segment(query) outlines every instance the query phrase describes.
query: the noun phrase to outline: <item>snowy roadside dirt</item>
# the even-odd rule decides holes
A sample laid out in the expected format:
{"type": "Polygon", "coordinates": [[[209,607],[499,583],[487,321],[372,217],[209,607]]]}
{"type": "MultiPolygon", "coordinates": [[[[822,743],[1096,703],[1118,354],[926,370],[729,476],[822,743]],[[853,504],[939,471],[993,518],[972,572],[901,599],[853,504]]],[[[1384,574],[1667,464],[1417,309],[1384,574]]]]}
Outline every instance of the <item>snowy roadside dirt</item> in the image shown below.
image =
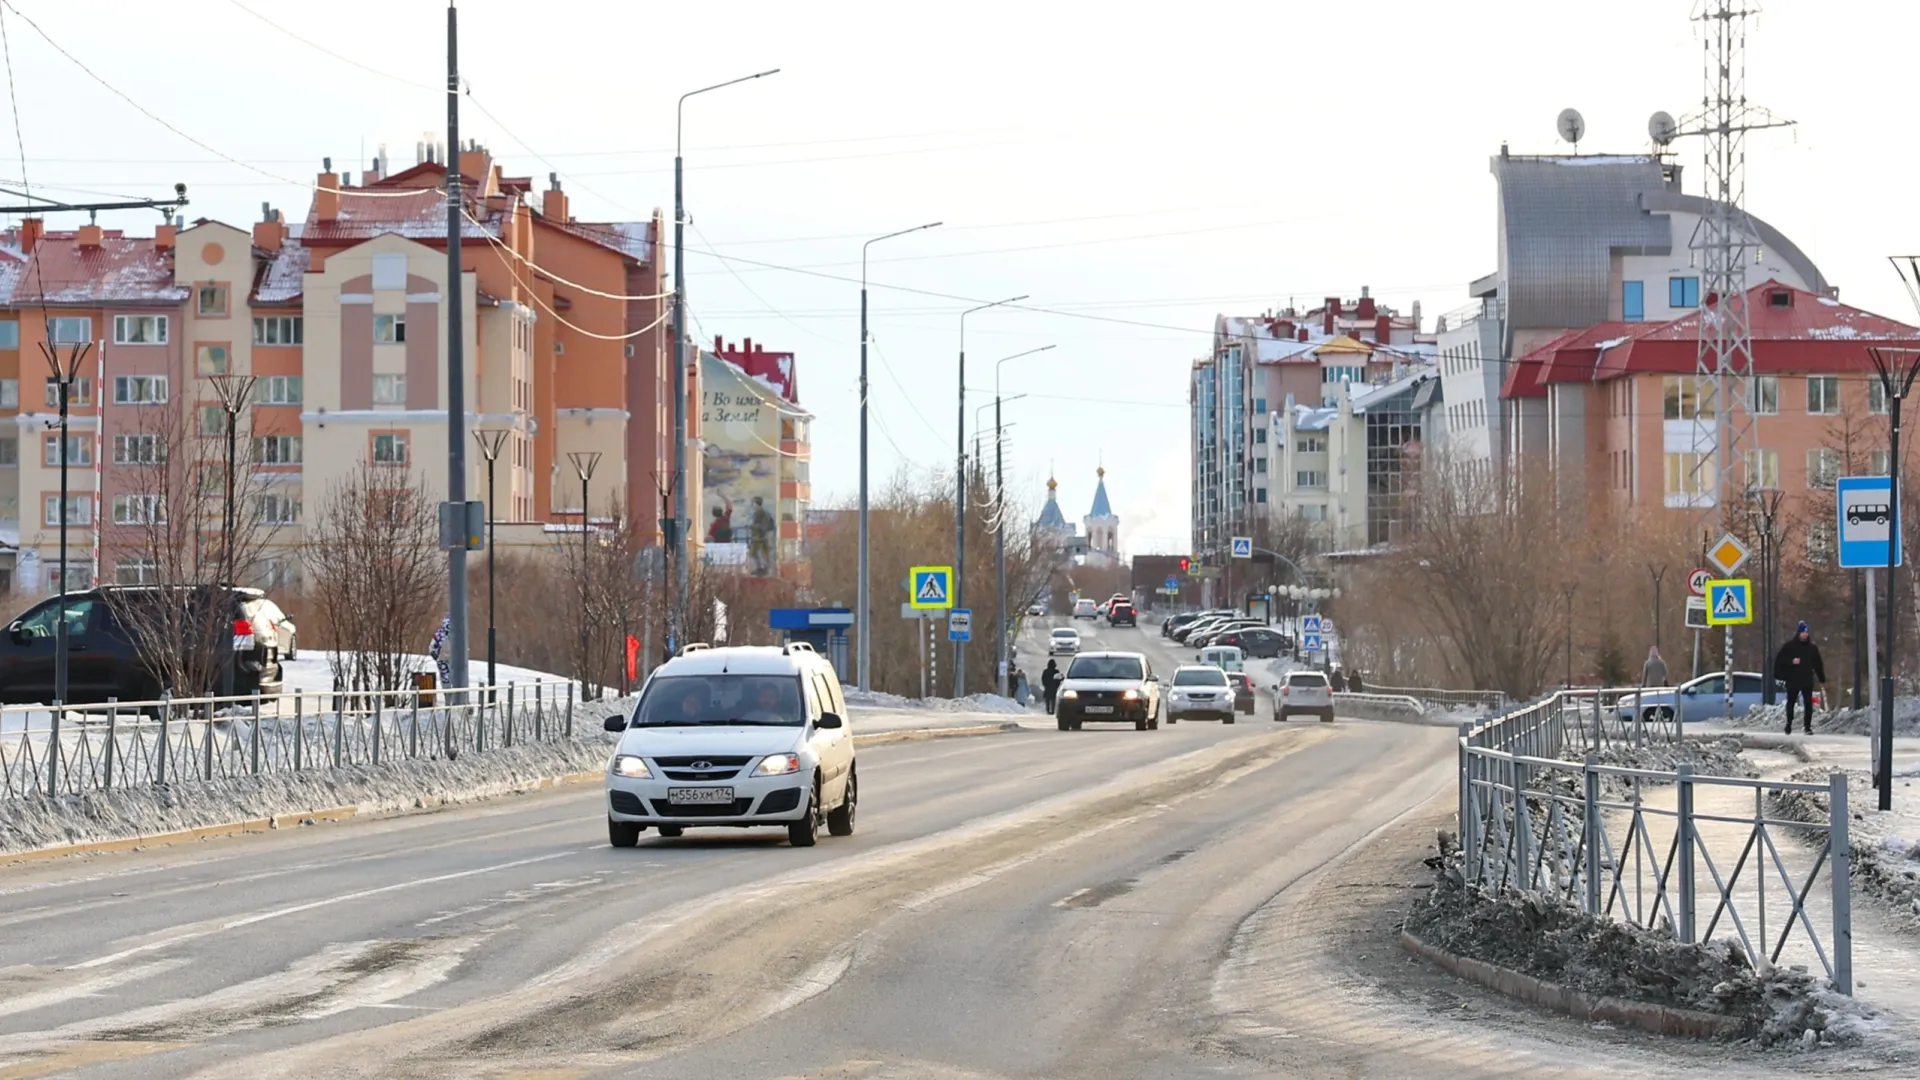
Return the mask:
{"type": "MultiPolygon", "coordinates": [[[[1595,754],[1597,765],[1669,773],[1682,763],[1691,765],[1696,775],[1748,778],[1760,777],[1760,770],[1742,755],[1743,742],[1736,736],[1704,737],[1688,736],[1678,744],[1657,744],[1640,747],[1626,746],[1608,746],[1595,754]]],[[[1602,798],[1619,800],[1630,796],[1634,786],[1631,778],[1602,774],[1602,798]]],[[[1585,750],[1570,746],[1561,756],[1566,760],[1578,763],[1585,761],[1585,750]]],[[[1641,779],[1642,787],[1654,782],[1641,779]]]]}
{"type": "Polygon", "coordinates": [[[1686,946],[1669,935],[1583,913],[1577,907],[1532,894],[1484,889],[1463,879],[1458,847],[1451,834],[1442,834],[1439,854],[1427,861],[1434,871],[1434,884],[1425,901],[1410,905],[1404,928],[1431,946],[1588,993],[1726,1016],[1741,1020],[1758,1046],[1827,1046],[1857,1042],[1874,1028],[1874,1014],[1859,1002],[1833,992],[1830,985],[1797,967],[1758,973],[1735,942],[1723,940],[1686,946]]]}
{"type": "MultiPolygon", "coordinates": [[[[1870,734],[1878,731],[1880,712],[1878,708],[1844,708],[1831,710],[1816,710],[1813,727],[1816,733],[1848,734],[1870,734]]],[[[1740,716],[1735,716],[1730,722],[1732,726],[1756,730],[1785,731],[1784,704],[1772,706],[1759,706],[1740,716]]],[[[1894,725],[1896,738],[1920,735],[1920,697],[1903,696],[1895,698],[1894,725]]],[[[1800,728],[1803,722],[1796,717],[1796,727],[1800,728]]]]}
{"type": "Polygon", "coordinates": [[[958,699],[914,699],[876,691],[863,691],[843,685],[843,696],[850,707],[877,710],[976,713],[1003,715],[1021,715],[1036,711],[1032,705],[1023,706],[1012,699],[992,694],[976,694],[958,699]]]}
{"type": "MultiPolygon", "coordinates": [[[[1885,815],[1868,809],[1877,806],[1877,794],[1867,772],[1848,772],[1848,804],[1852,812],[1848,823],[1853,881],[1893,916],[1894,925],[1905,931],[1920,932],[1920,789],[1914,786],[1920,767],[1910,766],[1896,771],[1894,809],[1885,815]]],[[[1788,791],[1769,795],[1770,809],[1792,820],[1825,823],[1828,816],[1829,799],[1825,792],[1788,791]]],[[[1831,770],[1818,766],[1795,774],[1790,779],[1800,782],[1825,783],[1831,770]]]]}

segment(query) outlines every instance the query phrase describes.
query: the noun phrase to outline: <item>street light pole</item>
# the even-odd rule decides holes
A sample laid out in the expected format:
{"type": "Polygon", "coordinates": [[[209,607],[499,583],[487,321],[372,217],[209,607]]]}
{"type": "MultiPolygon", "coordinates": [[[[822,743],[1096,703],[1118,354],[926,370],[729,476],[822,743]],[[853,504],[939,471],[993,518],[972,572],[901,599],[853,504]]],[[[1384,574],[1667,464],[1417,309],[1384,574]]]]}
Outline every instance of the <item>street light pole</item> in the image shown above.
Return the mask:
{"type": "Polygon", "coordinates": [[[911,233],[938,227],[943,222],[934,222],[872,238],[863,243],[860,308],[859,435],[858,554],[858,566],[856,631],[858,636],[857,665],[857,684],[862,691],[870,691],[870,633],[869,516],[869,469],[868,436],[869,411],[868,348],[869,343],[867,269],[869,248],[875,243],[911,233]]]}
{"type": "Polygon", "coordinates": [[[687,411],[686,407],[687,377],[684,248],[685,219],[682,142],[684,106],[688,98],[777,73],[781,69],[771,69],[681,94],[676,106],[676,148],[674,164],[675,213],[672,329],[674,337],[673,412],[674,424],[673,470],[674,517],[667,546],[675,564],[676,580],[672,590],[667,632],[669,653],[678,648],[679,623],[684,617],[689,577],[684,551],[687,522],[686,489],[687,411]]]}
{"type": "Polygon", "coordinates": [[[69,695],[69,631],[65,599],[71,578],[68,565],[70,508],[69,483],[69,426],[72,391],[82,363],[92,348],[92,342],[72,343],[64,362],[53,342],[42,342],[40,346],[53,374],[58,400],[59,454],[60,486],[58,531],[61,608],[55,629],[54,703],[66,705],[69,695]]]}
{"type": "Polygon", "coordinates": [[[590,619],[588,610],[591,556],[591,527],[589,495],[589,482],[602,456],[601,452],[570,452],[568,456],[582,485],[582,530],[581,601],[582,605],[580,634],[581,652],[581,697],[585,700],[590,673],[590,619]]]}
{"type": "MultiPolygon", "coordinates": [[[[953,608],[960,608],[965,602],[965,518],[967,506],[967,480],[965,468],[965,357],[964,336],[966,316],[979,311],[1025,300],[1029,296],[1022,295],[970,308],[961,312],[956,411],[956,484],[955,526],[956,535],[955,562],[950,601],[953,608]]],[[[959,698],[965,695],[965,642],[955,641],[954,646],[954,697],[959,698]]]]}
{"type": "MultiPolygon", "coordinates": [[[[223,551],[222,564],[223,571],[222,588],[233,588],[237,583],[234,563],[235,517],[235,472],[237,433],[237,420],[255,383],[255,377],[224,372],[212,375],[210,380],[219,396],[225,419],[225,482],[223,551]]],[[[233,649],[224,650],[226,661],[222,666],[222,696],[233,695],[236,674],[233,649]]]]}
{"type": "Polygon", "coordinates": [[[1006,592],[1006,572],[1004,527],[1006,507],[1003,464],[1003,427],[1001,417],[1002,396],[1000,388],[1000,372],[1005,362],[1053,349],[1056,345],[1050,344],[1000,359],[995,366],[995,475],[997,516],[995,533],[996,553],[996,597],[997,629],[995,662],[998,675],[997,693],[1003,697],[1009,696],[1008,675],[1011,659],[1009,653],[1010,623],[1006,592]]]}
{"type": "Polygon", "coordinates": [[[486,464],[487,476],[487,538],[488,558],[487,569],[488,591],[487,664],[487,682],[489,697],[493,695],[497,686],[496,659],[495,523],[496,517],[495,466],[505,440],[511,433],[510,429],[498,428],[478,428],[473,433],[486,464]]]}
{"type": "MultiPolygon", "coordinates": [[[[1754,492],[1755,516],[1760,542],[1762,605],[1759,612],[1762,636],[1762,665],[1771,664],[1776,637],[1777,606],[1775,601],[1778,560],[1777,518],[1784,494],[1776,489],[1763,489],[1754,492]]],[[[1762,679],[1763,692],[1762,703],[1769,706],[1775,704],[1777,699],[1774,679],[1769,676],[1762,679]]]]}
{"type": "Polygon", "coordinates": [[[1893,731],[1898,605],[1896,598],[1898,578],[1896,573],[1904,518],[1901,505],[1901,475],[1900,440],[1903,403],[1920,371],[1920,348],[1872,347],[1868,348],[1888,400],[1890,427],[1889,452],[1890,495],[1889,500],[1890,521],[1887,566],[1887,615],[1885,631],[1884,669],[1881,674],[1878,749],[1874,782],[1878,790],[1878,808],[1883,811],[1891,810],[1893,731]]]}

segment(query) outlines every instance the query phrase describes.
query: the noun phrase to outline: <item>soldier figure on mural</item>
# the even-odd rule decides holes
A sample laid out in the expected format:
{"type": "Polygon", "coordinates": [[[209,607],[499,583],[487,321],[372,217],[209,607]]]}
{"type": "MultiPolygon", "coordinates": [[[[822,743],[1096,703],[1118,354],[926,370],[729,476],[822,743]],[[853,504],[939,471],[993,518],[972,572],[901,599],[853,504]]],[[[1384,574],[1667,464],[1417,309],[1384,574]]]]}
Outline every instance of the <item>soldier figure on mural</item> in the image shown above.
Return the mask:
{"type": "Polygon", "coordinates": [[[772,514],[765,508],[763,497],[755,495],[752,500],[752,511],[748,527],[749,534],[748,555],[755,576],[769,576],[773,571],[773,548],[777,527],[772,514]]]}

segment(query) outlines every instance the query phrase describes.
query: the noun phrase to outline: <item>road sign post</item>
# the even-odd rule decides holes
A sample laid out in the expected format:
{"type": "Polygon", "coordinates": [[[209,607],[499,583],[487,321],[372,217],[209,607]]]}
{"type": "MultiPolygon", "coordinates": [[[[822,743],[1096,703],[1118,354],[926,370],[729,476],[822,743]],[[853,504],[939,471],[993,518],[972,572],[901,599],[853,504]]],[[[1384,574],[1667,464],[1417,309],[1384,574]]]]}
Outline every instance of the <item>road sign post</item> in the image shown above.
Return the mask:
{"type": "Polygon", "coordinates": [[[1882,568],[1899,564],[1902,553],[1900,539],[1892,529],[1892,478],[1887,476],[1840,477],[1836,483],[1836,530],[1839,565],[1843,568],[1882,568]]]}
{"type": "Polygon", "coordinates": [[[968,642],[971,638],[971,614],[970,609],[956,609],[951,610],[948,615],[948,637],[951,642],[968,642]]]}
{"type": "Polygon", "coordinates": [[[913,608],[923,610],[943,610],[953,608],[952,568],[945,566],[916,566],[911,569],[909,577],[909,603],[913,608]]]}
{"type": "Polygon", "coordinates": [[[1251,559],[1253,552],[1253,543],[1251,537],[1232,537],[1231,542],[1231,557],[1239,559],[1251,559]]]}
{"type": "MultiPolygon", "coordinates": [[[[1749,624],[1753,621],[1751,581],[1746,579],[1720,579],[1707,582],[1707,618],[1710,625],[1722,627],[1725,635],[1723,719],[1731,720],[1733,707],[1733,626],[1749,624]]],[[[1733,558],[1719,545],[1708,554],[1711,560],[1721,564],[1732,562],[1736,567],[1746,560],[1743,546],[1737,558],[1733,558]]]]}
{"type": "Polygon", "coordinates": [[[1747,562],[1751,553],[1749,548],[1737,537],[1730,533],[1724,535],[1707,550],[1708,561],[1720,570],[1723,578],[1730,578],[1747,562]]]}
{"type": "Polygon", "coordinates": [[[1698,568],[1689,573],[1688,585],[1691,596],[1696,597],[1705,597],[1707,582],[1713,578],[1713,572],[1704,568],[1698,568]]]}
{"type": "Polygon", "coordinates": [[[1708,628],[1706,601],[1704,595],[1690,596],[1686,599],[1685,616],[1685,625],[1688,629],[1703,631],[1708,628]]]}

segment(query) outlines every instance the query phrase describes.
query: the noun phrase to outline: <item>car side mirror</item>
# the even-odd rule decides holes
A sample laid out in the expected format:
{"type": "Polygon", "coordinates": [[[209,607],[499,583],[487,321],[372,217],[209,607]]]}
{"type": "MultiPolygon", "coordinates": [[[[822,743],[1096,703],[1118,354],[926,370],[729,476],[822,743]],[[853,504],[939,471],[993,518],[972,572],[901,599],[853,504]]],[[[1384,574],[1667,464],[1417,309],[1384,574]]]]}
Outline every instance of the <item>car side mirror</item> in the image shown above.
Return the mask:
{"type": "Polygon", "coordinates": [[[9,626],[8,631],[9,638],[17,645],[25,645],[30,642],[31,636],[22,623],[16,622],[9,626]]]}
{"type": "Polygon", "coordinates": [[[1697,695],[1697,688],[1691,687],[1683,689],[1682,693],[1686,696],[1693,696],[1697,695]]]}
{"type": "Polygon", "coordinates": [[[816,723],[817,728],[830,730],[843,728],[844,724],[843,719],[837,714],[830,712],[823,712],[816,723]]]}
{"type": "Polygon", "coordinates": [[[603,726],[605,731],[616,733],[626,730],[628,725],[627,718],[623,715],[617,714],[607,718],[603,726]]]}

